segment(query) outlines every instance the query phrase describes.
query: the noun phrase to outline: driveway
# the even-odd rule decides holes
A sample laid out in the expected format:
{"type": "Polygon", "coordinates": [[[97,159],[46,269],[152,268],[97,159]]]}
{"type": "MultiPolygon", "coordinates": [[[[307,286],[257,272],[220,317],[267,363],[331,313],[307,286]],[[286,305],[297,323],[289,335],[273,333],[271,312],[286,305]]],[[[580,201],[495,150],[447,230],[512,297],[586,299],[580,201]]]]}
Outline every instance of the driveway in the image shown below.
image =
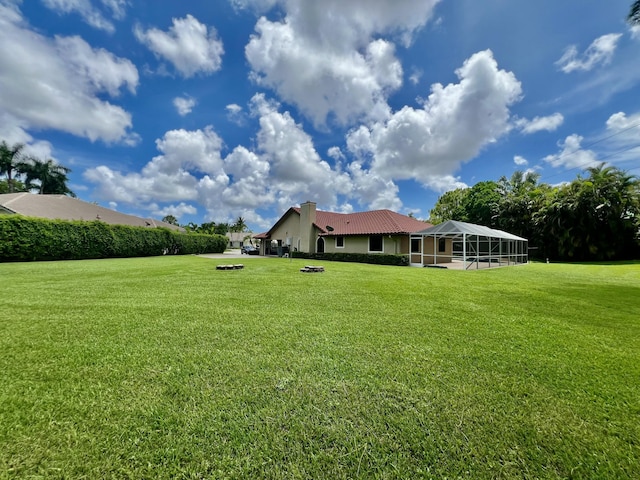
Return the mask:
{"type": "Polygon", "coordinates": [[[258,255],[253,255],[241,254],[240,249],[231,249],[224,252],[225,253],[217,254],[202,254],[197,256],[208,258],[217,258],[232,259],[236,259],[243,258],[241,259],[261,258],[265,258],[258,255]]]}

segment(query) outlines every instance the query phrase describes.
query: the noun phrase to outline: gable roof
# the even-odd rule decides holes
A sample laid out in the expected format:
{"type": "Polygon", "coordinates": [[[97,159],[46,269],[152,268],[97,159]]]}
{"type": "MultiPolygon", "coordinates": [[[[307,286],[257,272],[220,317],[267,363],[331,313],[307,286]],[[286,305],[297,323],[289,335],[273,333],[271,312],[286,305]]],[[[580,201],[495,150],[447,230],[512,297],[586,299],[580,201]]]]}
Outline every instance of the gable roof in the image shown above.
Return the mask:
{"type": "MultiPolygon", "coordinates": [[[[388,210],[378,210],[346,214],[317,210],[314,225],[320,232],[321,236],[379,235],[405,235],[423,230],[431,224],[388,210]]],[[[291,214],[300,215],[300,207],[291,207],[269,231],[256,235],[256,238],[270,238],[272,232],[291,214]]]]}
{"type": "Polygon", "coordinates": [[[510,233],[480,225],[453,220],[449,220],[438,225],[437,225],[415,233],[422,235],[443,235],[456,236],[464,234],[506,239],[515,240],[521,240],[526,241],[526,239],[517,236],[510,233]]]}
{"type": "Polygon", "coordinates": [[[388,210],[375,210],[370,211],[345,214],[320,211],[316,211],[316,220],[315,224],[321,231],[321,235],[335,236],[389,234],[407,234],[419,231],[431,225],[422,221],[388,210]],[[333,230],[326,228],[330,226],[333,230]]]}
{"type": "Polygon", "coordinates": [[[181,227],[152,219],[148,219],[122,213],[71,197],[63,195],[42,195],[22,192],[9,194],[0,194],[0,213],[18,214],[26,216],[51,219],[91,221],[99,220],[109,224],[113,224],[146,227],[162,227],[174,230],[182,230],[181,227]]]}

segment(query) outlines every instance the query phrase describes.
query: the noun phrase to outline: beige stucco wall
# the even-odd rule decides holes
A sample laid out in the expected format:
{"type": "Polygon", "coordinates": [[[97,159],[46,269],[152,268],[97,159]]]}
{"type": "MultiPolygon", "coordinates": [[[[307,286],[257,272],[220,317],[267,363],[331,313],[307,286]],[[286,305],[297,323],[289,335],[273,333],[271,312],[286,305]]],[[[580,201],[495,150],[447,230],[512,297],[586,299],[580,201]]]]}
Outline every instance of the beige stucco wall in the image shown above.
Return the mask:
{"type": "Polygon", "coordinates": [[[282,245],[286,245],[286,240],[289,236],[292,240],[292,247],[298,247],[300,236],[300,216],[296,213],[292,213],[272,232],[271,241],[275,240],[276,241],[280,240],[282,245]]]}
{"type": "MultiPolygon", "coordinates": [[[[344,236],[344,248],[337,248],[335,237],[325,237],[325,252],[330,253],[360,253],[365,254],[369,253],[369,236],[344,236]]],[[[375,253],[394,254],[406,254],[409,250],[409,240],[408,236],[391,236],[385,235],[383,238],[383,252],[377,252],[375,253]]]]}
{"type": "Polygon", "coordinates": [[[422,253],[412,253],[409,261],[413,264],[422,264],[426,265],[438,263],[450,263],[452,260],[452,251],[453,243],[451,239],[445,239],[445,250],[442,252],[438,251],[437,244],[434,252],[434,237],[427,237],[423,238],[422,249],[422,253]]]}

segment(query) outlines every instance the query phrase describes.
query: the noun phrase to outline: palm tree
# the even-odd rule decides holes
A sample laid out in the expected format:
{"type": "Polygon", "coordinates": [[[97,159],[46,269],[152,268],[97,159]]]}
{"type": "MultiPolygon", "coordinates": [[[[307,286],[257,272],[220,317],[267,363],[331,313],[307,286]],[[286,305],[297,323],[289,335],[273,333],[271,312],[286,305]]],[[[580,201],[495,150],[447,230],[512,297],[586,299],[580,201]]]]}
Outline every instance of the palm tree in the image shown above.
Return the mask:
{"type": "Polygon", "coordinates": [[[29,189],[38,189],[39,194],[60,194],[75,197],[75,193],[70,190],[67,185],[68,181],[67,174],[72,170],[61,165],[57,164],[51,159],[45,161],[35,158],[30,158],[28,162],[24,162],[21,166],[21,170],[26,176],[26,184],[29,189]]]}
{"type": "Polygon", "coordinates": [[[628,15],[627,20],[631,25],[640,25],[640,0],[636,0],[632,5],[630,11],[628,15]]]}
{"type": "Polygon", "coordinates": [[[8,193],[14,193],[15,189],[15,182],[13,178],[13,172],[15,171],[19,174],[22,163],[24,144],[17,143],[10,147],[4,140],[0,144],[0,175],[6,175],[7,179],[8,193]]]}
{"type": "Polygon", "coordinates": [[[245,221],[243,217],[239,216],[233,226],[231,230],[235,232],[243,232],[246,230],[247,226],[245,221]]]}
{"type": "Polygon", "coordinates": [[[537,172],[529,172],[515,171],[509,180],[504,176],[498,180],[498,189],[501,197],[498,207],[497,226],[506,231],[529,239],[530,244],[535,244],[536,240],[533,218],[534,214],[541,208],[546,192],[550,187],[538,183],[540,176],[537,172]]]}

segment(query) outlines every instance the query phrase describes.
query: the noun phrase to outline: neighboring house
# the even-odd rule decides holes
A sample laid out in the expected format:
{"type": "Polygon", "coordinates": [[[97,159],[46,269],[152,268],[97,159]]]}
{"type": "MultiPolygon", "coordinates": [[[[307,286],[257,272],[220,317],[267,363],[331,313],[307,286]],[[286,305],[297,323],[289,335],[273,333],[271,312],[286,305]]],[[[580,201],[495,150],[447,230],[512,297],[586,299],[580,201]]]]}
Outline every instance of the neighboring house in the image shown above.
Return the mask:
{"type": "Polygon", "coordinates": [[[226,236],[228,240],[228,248],[241,248],[244,244],[245,238],[250,237],[250,234],[246,232],[226,232],[226,236]]]}
{"type": "Polygon", "coordinates": [[[21,192],[22,193],[0,194],[0,214],[17,214],[32,217],[63,220],[100,221],[110,224],[124,225],[155,228],[162,227],[178,231],[185,231],[181,227],[156,220],[143,218],[122,213],[71,197],[63,195],[43,195],[21,192]]]}
{"type": "Polygon", "coordinates": [[[253,238],[261,240],[260,255],[277,255],[286,252],[287,248],[296,251],[311,253],[361,253],[410,254],[410,235],[431,226],[431,224],[388,210],[381,210],[344,214],[317,210],[315,202],[305,202],[298,208],[293,206],[281,217],[269,231],[259,234],[253,238]]]}

